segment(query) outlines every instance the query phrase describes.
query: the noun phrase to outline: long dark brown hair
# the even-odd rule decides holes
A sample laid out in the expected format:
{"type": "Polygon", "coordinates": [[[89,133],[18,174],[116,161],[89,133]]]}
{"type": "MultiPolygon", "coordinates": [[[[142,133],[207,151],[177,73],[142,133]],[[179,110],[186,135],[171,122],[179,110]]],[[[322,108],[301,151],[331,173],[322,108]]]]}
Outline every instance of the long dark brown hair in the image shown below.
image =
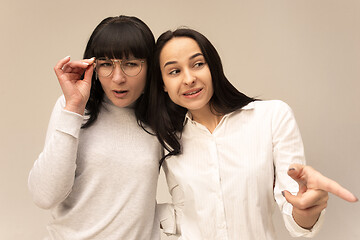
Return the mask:
{"type": "Polygon", "coordinates": [[[212,109],[216,112],[223,115],[234,111],[241,108],[251,102],[255,100],[238,91],[228,80],[225,75],[219,54],[209,40],[202,34],[192,29],[186,28],[181,28],[174,31],[168,31],[162,34],[157,40],[152,73],[151,84],[147,97],[149,97],[149,106],[147,116],[151,126],[161,144],[169,153],[162,158],[161,162],[168,156],[181,154],[181,145],[180,141],[182,132],[184,127],[184,120],[187,109],[173,103],[166,92],[164,92],[164,84],[162,78],[160,67],[160,55],[163,48],[168,41],[177,37],[186,37],[194,39],[199,46],[207,64],[208,64],[211,74],[214,93],[209,103],[212,109]]]}

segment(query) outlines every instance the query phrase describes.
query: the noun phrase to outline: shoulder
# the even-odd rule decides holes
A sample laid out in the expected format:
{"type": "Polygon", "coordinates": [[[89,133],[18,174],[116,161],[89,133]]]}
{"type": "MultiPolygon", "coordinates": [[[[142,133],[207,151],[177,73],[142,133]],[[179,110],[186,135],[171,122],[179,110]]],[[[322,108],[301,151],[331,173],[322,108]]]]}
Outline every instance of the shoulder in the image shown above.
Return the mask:
{"type": "Polygon", "coordinates": [[[263,116],[267,116],[271,123],[274,129],[276,129],[281,126],[287,125],[287,127],[289,127],[295,123],[296,126],[296,124],[295,115],[292,109],[286,102],[279,100],[269,100],[265,101],[261,101],[257,102],[257,104],[262,110],[258,112],[266,113],[261,115],[263,116]]]}
{"type": "Polygon", "coordinates": [[[293,115],[293,112],[290,106],[285,102],[281,100],[266,100],[262,101],[255,101],[254,103],[254,107],[255,111],[270,115],[273,117],[279,117],[285,115],[289,115],[287,114],[293,115]]]}
{"type": "Polygon", "coordinates": [[[261,123],[270,122],[276,122],[280,121],[285,118],[293,118],[294,116],[293,112],[289,105],[283,101],[279,100],[259,100],[252,102],[240,109],[236,111],[229,114],[229,118],[235,121],[241,121],[245,120],[248,121],[263,122],[261,123]]]}
{"type": "Polygon", "coordinates": [[[281,100],[267,100],[263,101],[257,101],[256,104],[259,111],[267,113],[274,120],[278,119],[279,120],[288,117],[293,117],[293,111],[289,105],[285,102],[281,100]]]}
{"type": "Polygon", "coordinates": [[[238,112],[248,112],[265,113],[284,112],[292,112],[292,110],[288,104],[281,100],[256,100],[241,108],[240,111],[235,111],[238,112]]]}
{"type": "Polygon", "coordinates": [[[261,101],[255,101],[254,104],[254,108],[260,109],[273,110],[287,110],[291,109],[289,105],[285,102],[281,100],[263,100],[261,101]]]}

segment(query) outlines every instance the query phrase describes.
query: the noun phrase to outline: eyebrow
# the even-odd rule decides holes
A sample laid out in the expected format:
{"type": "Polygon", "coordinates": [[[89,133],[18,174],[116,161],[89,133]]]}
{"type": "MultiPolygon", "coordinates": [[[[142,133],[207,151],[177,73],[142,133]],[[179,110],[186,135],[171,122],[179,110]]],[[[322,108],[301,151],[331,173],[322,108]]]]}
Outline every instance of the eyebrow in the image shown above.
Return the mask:
{"type": "MultiPolygon", "coordinates": [[[[199,56],[203,56],[203,54],[201,53],[196,53],[190,57],[189,60],[191,60],[199,56]]],[[[163,67],[164,68],[168,65],[175,64],[178,62],[176,61],[168,61],[170,62],[166,62],[163,67]]]]}

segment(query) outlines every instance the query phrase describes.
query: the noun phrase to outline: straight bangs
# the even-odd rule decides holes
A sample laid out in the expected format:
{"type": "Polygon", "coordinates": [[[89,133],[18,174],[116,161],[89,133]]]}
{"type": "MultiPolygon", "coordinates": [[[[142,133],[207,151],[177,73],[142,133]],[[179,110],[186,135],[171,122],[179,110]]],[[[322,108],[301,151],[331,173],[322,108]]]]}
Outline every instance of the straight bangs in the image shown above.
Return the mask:
{"type": "Polygon", "coordinates": [[[97,36],[94,37],[91,48],[94,49],[93,56],[97,58],[106,57],[112,59],[127,59],[133,56],[133,57],[141,59],[148,59],[151,55],[151,48],[148,47],[146,36],[144,36],[140,30],[126,24],[120,23],[105,26],[102,30],[98,32],[97,36]]]}

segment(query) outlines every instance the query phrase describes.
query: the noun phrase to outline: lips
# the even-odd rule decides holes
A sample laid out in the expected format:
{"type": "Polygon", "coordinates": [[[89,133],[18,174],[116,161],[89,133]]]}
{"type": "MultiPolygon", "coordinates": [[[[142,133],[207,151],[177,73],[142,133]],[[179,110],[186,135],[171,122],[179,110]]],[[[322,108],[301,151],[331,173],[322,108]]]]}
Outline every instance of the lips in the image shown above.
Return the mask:
{"type": "Polygon", "coordinates": [[[118,98],[122,98],[126,96],[128,92],[128,90],[113,90],[114,96],[118,98]]]}
{"type": "Polygon", "coordinates": [[[114,90],[115,93],[119,94],[123,93],[128,92],[127,90],[123,90],[119,91],[114,90]]]}
{"type": "Polygon", "coordinates": [[[192,89],[187,91],[182,94],[185,96],[192,96],[198,94],[201,90],[202,92],[202,88],[198,88],[196,89],[192,89]]]}

